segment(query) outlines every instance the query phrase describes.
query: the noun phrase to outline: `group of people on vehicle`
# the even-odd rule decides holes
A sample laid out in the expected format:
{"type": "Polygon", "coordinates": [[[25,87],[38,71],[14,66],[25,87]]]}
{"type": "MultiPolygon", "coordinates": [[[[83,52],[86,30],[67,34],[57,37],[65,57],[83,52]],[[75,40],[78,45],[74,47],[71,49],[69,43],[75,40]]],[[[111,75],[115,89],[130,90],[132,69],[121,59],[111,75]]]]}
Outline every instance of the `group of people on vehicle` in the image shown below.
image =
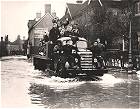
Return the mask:
{"type": "Polygon", "coordinates": [[[49,41],[49,42],[54,46],[50,48],[53,48],[56,43],[57,43],[57,39],[63,37],[72,37],[70,38],[75,39],[71,36],[79,37],[80,36],[79,33],[78,24],[74,24],[74,25],[69,24],[69,20],[67,19],[63,22],[59,22],[61,21],[57,18],[56,18],[52,20],[53,26],[48,35],[45,33],[45,35],[44,35],[42,40],[40,41],[41,49],[40,51],[44,51],[45,45],[45,43],[49,41]]]}
{"type": "Polygon", "coordinates": [[[53,27],[50,31],[49,36],[51,42],[54,43],[55,43],[58,38],[63,37],[68,37],[75,36],[79,37],[80,36],[79,33],[78,24],[74,24],[74,25],[69,24],[69,20],[67,18],[64,22],[60,22],[58,19],[54,19],[53,22],[53,27]]]}
{"type": "MultiPolygon", "coordinates": [[[[64,22],[60,22],[59,19],[53,19],[53,26],[49,33],[49,37],[45,32],[45,34],[42,40],[41,39],[41,44],[44,51],[45,49],[45,43],[49,41],[51,46],[49,47],[50,51],[50,53],[56,52],[61,53],[63,50],[63,56],[69,57],[68,58],[69,63],[73,63],[69,61],[73,61],[74,58],[77,58],[78,60],[78,65],[80,68],[80,57],[79,55],[75,53],[76,54],[72,54],[72,49],[74,49],[77,53],[78,51],[78,47],[77,49],[76,43],[79,39],[80,35],[79,33],[78,24],[74,24],[74,25],[69,24],[69,20],[67,18],[64,22]],[[70,43],[66,42],[66,45],[62,46],[62,42],[57,40],[58,38],[62,38],[60,37],[70,37],[72,41],[72,44],[68,44],[70,43]]],[[[104,46],[105,45],[101,44],[99,37],[89,48],[92,52],[93,53],[93,57],[102,56],[102,52],[104,51],[104,46]]],[[[97,59],[102,63],[102,59],[101,58],[97,59]]],[[[51,56],[53,56],[52,53],[51,56]]],[[[72,64],[71,66],[73,66],[72,64]]],[[[44,52],[45,54],[45,51],[44,52]]]]}
{"type": "Polygon", "coordinates": [[[76,42],[79,40],[78,37],[74,37],[74,40],[73,38],[71,39],[73,40],[71,44],[69,40],[67,40],[65,45],[62,45],[62,42],[58,40],[57,43],[57,45],[55,45],[53,51],[58,54],[58,57],[61,58],[61,62],[64,63],[67,61],[70,65],[70,66],[74,68],[74,66],[80,68],[80,64],[81,60],[80,62],[80,56],[77,54],[78,50],[77,45],[76,47],[76,42]],[[75,62],[75,59],[77,59],[77,62],[75,62]],[[78,66],[75,66],[76,65],[78,66]]]}
{"type": "Polygon", "coordinates": [[[52,20],[53,26],[51,30],[50,31],[48,37],[46,33],[45,34],[43,38],[43,41],[45,37],[45,41],[50,41],[52,43],[56,43],[57,39],[61,37],[68,37],[75,36],[79,37],[80,36],[78,26],[78,24],[72,24],[74,25],[69,24],[69,20],[67,18],[64,22],[60,22],[60,20],[56,18],[52,20]]]}

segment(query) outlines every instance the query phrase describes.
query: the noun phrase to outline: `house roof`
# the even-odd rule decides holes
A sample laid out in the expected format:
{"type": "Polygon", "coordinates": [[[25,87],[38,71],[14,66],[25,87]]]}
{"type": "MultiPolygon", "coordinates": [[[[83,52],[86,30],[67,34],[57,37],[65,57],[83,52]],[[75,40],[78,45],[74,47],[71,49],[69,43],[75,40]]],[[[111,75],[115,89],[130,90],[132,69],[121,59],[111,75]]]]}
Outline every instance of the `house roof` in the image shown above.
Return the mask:
{"type": "Polygon", "coordinates": [[[49,15],[53,20],[54,17],[49,13],[47,13],[42,17],[33,25],[32,26],[29,30],[30,31],[40,23],[45,17],[49,15]]]}
{"type": "Polygon", "coordinates": [[[52,19],[54,18],[50,13],[46,13],[43,17],[38,20],[33,26],[34,27],[36,27],[48,14],[52,19]]]}
{"type": "MultiPolygon", "coordinates": [[[[66,14],[69,14],[69,18],[70,16],[72,20],[73,18],[81,13],[82,13],[83,10],[88,7],[89,4],[90,6],[91,2],[98,2],[99,5],[104,5],[104,3],[106,3],[110,6],[109,7],[119,8],[120,7],[127,7],[128,5],[128,0],[88,0],[86,1],[82,4],[73,4],[67,3],[67,6],[65,14],[61,19],[64,20],[66,18],[66,14]]],[[[139,1],[137,0],[132,0],[135,1],[139,1]]]]}
{"type": "Polygon", "coordinates": [[[132,3],[140,1],[138,0],[87,0],[89,1],[88,5],[89,3],[90,5],[91,1],[95,1],[99,2],[100,5],[104,5],[104,3],[111,4],[110,6],[115,7],[118,7],[120,4],[120,7],[124,7],[122,6],[127,7],[129,3],[132,3]],[[116,5],[117,5],[118,6],[116,6],[116,5]]]}
{"type": "Polygon", "coordinates": [[[77,14],[78,11],[82,8],[82,4],[73,4],[67,3],[68,11],[70,12],[70,16],[73,17],[77,14]]]}
{"type": "Polygon", "coordinates": [[[62,20],[67,19],[65,18],[69,16],[72,20],[73,18],[74,17],[81,13],[81,10],[85,8],[86,6],[87,8],[88,2],[90,0],[88,0],[86,1],[82,4],[77,4],[67,3],[67,5],[66,9],[65,14],[61,19],[62,20]]]}

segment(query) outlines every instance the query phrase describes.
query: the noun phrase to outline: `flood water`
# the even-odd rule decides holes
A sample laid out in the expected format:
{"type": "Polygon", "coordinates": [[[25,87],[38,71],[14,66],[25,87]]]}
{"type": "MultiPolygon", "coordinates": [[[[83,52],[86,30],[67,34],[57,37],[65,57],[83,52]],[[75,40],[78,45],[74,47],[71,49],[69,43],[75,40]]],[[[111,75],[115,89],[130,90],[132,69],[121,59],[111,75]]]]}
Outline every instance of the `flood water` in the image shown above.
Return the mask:
{"type": "Polygon", "coordinates": [[[66,78],[66,79],[58,77],[48,75],[47,72],[43,72],[36,70],[35,71],[31,61],[26,59],[26,57],[22,56],[12,56],[10,57],[3,57],[1,60],[1,107],[4,108],[4,107],[9,108],[9,107],[16,108],[23,108],[21,107],[28,108],[44,108],[42,109],[51,108],[106,108],[139,108],[139,93],[140,83],[139,85],[140,76],[136,74],[129,74],[129,75],[125,72],[121,72],[116,70],[112,71],[110,71],[99,79],[100,80],[94,81],[94,80],[71,78],[66,78]]]}

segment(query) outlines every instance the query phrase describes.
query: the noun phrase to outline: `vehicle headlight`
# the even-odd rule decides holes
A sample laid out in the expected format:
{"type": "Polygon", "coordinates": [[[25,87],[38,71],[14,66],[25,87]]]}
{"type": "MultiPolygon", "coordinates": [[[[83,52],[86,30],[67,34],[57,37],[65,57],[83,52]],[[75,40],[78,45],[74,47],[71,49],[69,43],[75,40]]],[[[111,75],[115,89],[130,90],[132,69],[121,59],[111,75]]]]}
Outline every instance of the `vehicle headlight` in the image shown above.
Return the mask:
{"type": "Polygon", "coordinates": [[[72,53],[76,53],[76,51],[74,50],[72,50],[72,53]]]}
{"type": "Polygon", "coordinates": [[[78,59],[76,57],[75,60],[76,64],[78,61],[78,59]]]}
{"type": "Polygon", "coordinates": [[[83,56],[82,58],[81,56],[81,60],[84,60],[83,56]]]}
{"type": "Polygon", "coordinates": [[[93,62],[97,62],[97,58],[94,58],[93,62]]]}
{"type": "Polygon", "coordinates": [[[70,66],[68,62],[65,63],[65,68],[67,68],[67,70],[70,66]]]}
{"type": "Polygon", "coordinates": [[[64,53],[64,51],[61,51],[61,53],[64,53]]]}

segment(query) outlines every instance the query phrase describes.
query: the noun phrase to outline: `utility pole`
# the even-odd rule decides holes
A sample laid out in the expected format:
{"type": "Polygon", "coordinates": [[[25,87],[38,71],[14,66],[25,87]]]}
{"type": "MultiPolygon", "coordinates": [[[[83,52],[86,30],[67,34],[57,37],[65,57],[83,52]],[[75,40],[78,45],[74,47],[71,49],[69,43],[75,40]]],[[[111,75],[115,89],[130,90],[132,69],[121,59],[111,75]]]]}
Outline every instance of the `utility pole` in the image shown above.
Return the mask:
{"type": "MultiPolygon", "coordinates": [[[[128,52],[128,73],[132,73],[132,66],[134,65],[132,64],[132,21],[130,20],[130,22],[129,22],[129,52],[128,52]]],[[[131,18],[130,18],[131,19],[131,18]]]]}
{"type": "Polygon", "coordinates": [[[129,0],[128,0],[129,4],[128,2],[129,14],[130,12],[129,19],[129,38],[128,36],[129,41],[129,45],[128,58],[128,73],[132,73],[132,69],[133,65],[132,60],[132,29],[133,15],[133,1],[129,0]]]}

